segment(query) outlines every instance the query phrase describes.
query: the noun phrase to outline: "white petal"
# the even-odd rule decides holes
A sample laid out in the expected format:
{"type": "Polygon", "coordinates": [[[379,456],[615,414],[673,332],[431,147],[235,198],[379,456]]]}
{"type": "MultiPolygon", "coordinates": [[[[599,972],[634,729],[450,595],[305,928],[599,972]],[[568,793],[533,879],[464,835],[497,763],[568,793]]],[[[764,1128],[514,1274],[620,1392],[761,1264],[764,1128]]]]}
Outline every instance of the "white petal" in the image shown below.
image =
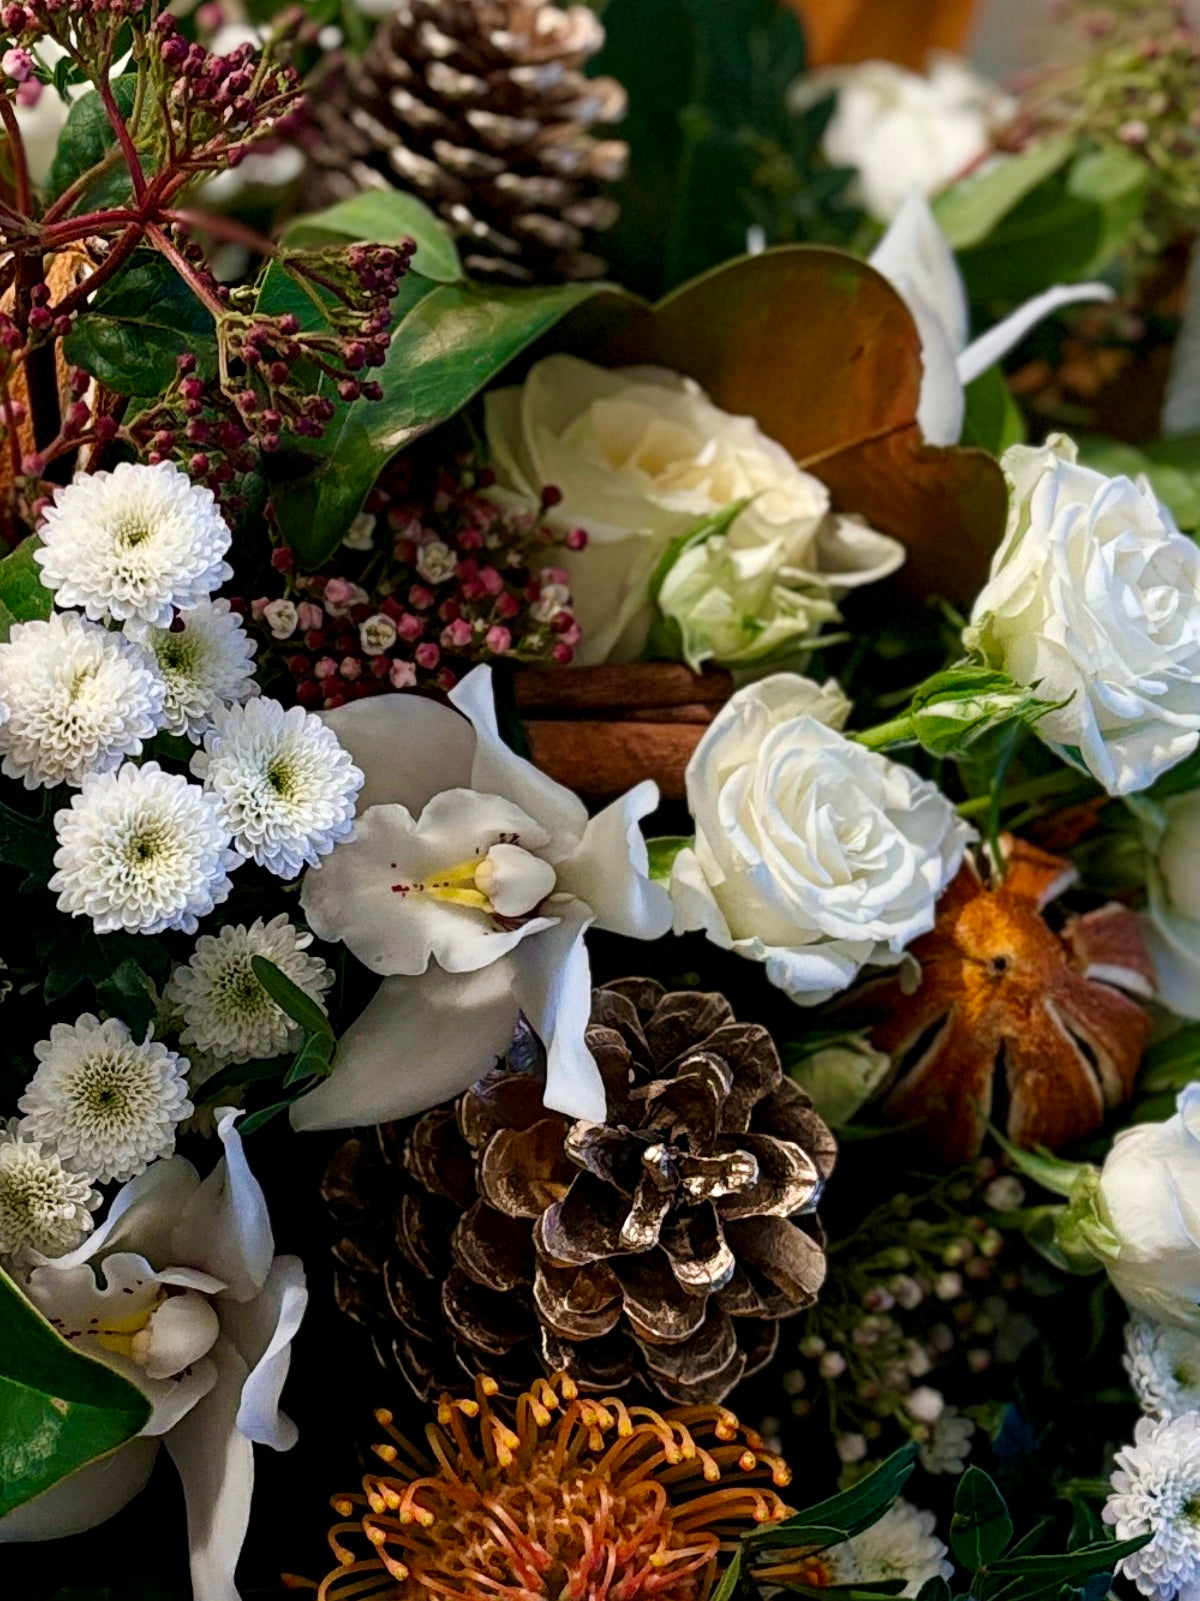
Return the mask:
{"type": "Polygon", "coordinates": [[[969,332],[969,311],[964,285],[954,256],[924,194],[915,189],[910,191],[868,262],[899,289],[903,279],[926,305],[937,313],[953,353],[965,348],[969,332]]]}
{"type": "Polygon", "coordinates": [[[190,1563],[194,1601],[241,1601],[233,1578],[247,1528],[254,1475],[252,1443],[236,1429],[236,1417],[247,1368],[231,1341],[222,1337],[212,1351],[219,1378],[210,1392],[164,1439],[182,1480],[187,1510],[190,1563]]]}
{"type": "MultiPolygon", "coordinates": [[[[341,1039],[332,1076],[292,1107],[291,1122],[297,1130],[337,1129],[392,1120],[414,1114],[463,1091],[492,1066],[510,1045],[517,1021],[518,1003],[513,994],[514,957],[508,956],[473,974],[447,974],[432,964],[423,976],[386,978],[370,1003],[341,1039]]],[[[527,943],[526,949],[546,938],[550,930],[527,943]]]]}
{"type": "Polygon", "coordinates": [[[268,1276],[274,1254],[273,1237],[263,1191],[250,1171],[236,1123],[241,1112],[226,1107],[216,1109],[217,1131],[225,1149],[223,1158],[184,1205],[171,1240],[172,1259],[198,1266],[224,1280],[230,1297],[241,1302],[259,1293],[268,1276]]]}
{"type": "Polygon", "coordinates": [[[417,815],[434,795],[445,788],[469,788],[475,740],[470,725],[464,718],[438,702],[416,693],[396,693],[365,698],[320,715],[366,777],[357,801],[359,813],[376,804],[399,803],[417,815]]]}
{"type": "Polygon", "coordinates": [[[902,566],[906,558],[906,548],[897,540],[870,527],[855,516],[831,513],[823,519],[816,537],[818,572],[836,593],[880,581],[902,566]]]}
{"type": "Polygon", "coordinates": [[[0,1543],[29,1542],[63,1538],[93,1529],[117,1513],[144,1488],[153,1466],[159,1443],[155,1438],[135,1437],[110,1455],[88,1465],[0,1519],[0,1543]]]}
{"type": "Polygon", "coordinates": [[[958,358],[957,368],[960,381],[964,386],[973,381],[1010,351],[1040,322],[1057,310],[1068,305],[1085,302],[1109,302],[1117,298],[1111,287],[1103,283],[1095,282],[1068,286],[1062,285],[1051,288],[1030,299],[995,326],[970,344],[958,358]]]}
{"type": "Polygon", "coordinates": [[[579,1118],[601,1123],[606,1117],[606,1097],[600,1073],[585,1040],[591,1005],[590,965],[584,937],[592,917],[582,902],[576,901],[565,908],[558,924],[522,946],[514,958],[516,1001],[547,1051],[546,1107],[579,1118]]]}
{"type": "Polygon", "coordinates": [[[185,1158],[176,1156],[155,1163],[121,1187],[113,1199],[104,1222],[76,1249],[59,1257],[37,1259],[58,1269],[73,1267],[119,1247],[134,1249],[148,1258],[161,1261],[169,1257],[169,1240],[180,1211],[200,1183],[196,1170],[185,1158]]]}
{"type": "Polygon", "coordinates": [[[647,779],[588,821],[583,837],[575,851],[558,865],[558,888],[588,904],[598,927],[633,938],[656,939],[669,932],[672,918],[670,897],[663,886],[650,881],[648,851],[638,821],[658,808],[659,792],[656,784],[647,779]]]}
{"type": "Polygon", "coordinates": [[[469,718],[476,731],[476,747],[469,787],[510,799],[545,828],[554,844],[540,853],[554,863],[571,852],[582,837],[587,824],[587,810],[577,796],[510,750],[500,737],[496,720],[491,669],[481,665],[468,674],[450,693],[450,701],[469,718]]]}
{"type": "Polygon", "coordinates": [[[138,1353],[148,1379],[168,1379],[197,1363],[210,1351],[220,1332],[220,1322],[211,1300],[192,1289],[180,1295],[169,1296],[153,1314],[141,1338],[144,1349],[138,1353]]]}
{"type": "Polygon", "coordinates": [[[297,1439],[297,1425],[279,1411],[279,1400],[291,1362],[291,1343],[304,1315],[308,1298],[304,1267],[296,1256],[277,1256],[260,1296],[244,1304],[227,1303],[223,1309],[224,1326],[251,1370],[243,1386],[236,1427],[250,1440],[280,1450],[290,1449],[297,1439]]]}

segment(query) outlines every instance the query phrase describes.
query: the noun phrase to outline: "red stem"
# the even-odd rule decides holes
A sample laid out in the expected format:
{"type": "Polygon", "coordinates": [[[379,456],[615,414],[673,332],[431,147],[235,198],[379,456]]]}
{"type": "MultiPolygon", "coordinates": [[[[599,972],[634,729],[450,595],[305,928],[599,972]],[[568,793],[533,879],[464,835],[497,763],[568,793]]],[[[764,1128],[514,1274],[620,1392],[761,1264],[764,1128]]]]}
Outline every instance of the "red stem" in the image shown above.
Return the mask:
{"type": "Polygon", "coordinates": [[[161,214],[164,220],[190,228],[200,229],[243,245],[261,255],[270,256],[277,254],[277,248],[269,239],[235,219],[185,208],[172,210],[164,210],[161,214]]]}
{"type": "Polygon", "coordinates": [[[16,207],[25,218],[32,215],[32,188],[24,144],[11,102],[6,98],[0,96],[0,118],[13,155],[16,207]]]}
{"type": "Polygon", "coordinates": [[[116,103],[109,78],[104,74],[96,85],[109,120],[129,170],[136,198],[141,206],[146,192],[146,181],[140,160],[127,126],[116,103]]]}
{"type": "Polygon", "coordinates": [[[186,259],[175,247],[156,224],[150,222],[146,227],[146,237],[174,268],[177,273],[188,285],[196,296],[218,322],[226,316],[228,308],[213,294],[186,259]]]}
{"type": "Polygon", "coordinates": [[[105,282],[122,266],[137,246],[142,236],[142,228],[137,224],[132,224],[120,237],[102,264],[88,277],[51,310],[54,316],[71,315],[105,282]]]}

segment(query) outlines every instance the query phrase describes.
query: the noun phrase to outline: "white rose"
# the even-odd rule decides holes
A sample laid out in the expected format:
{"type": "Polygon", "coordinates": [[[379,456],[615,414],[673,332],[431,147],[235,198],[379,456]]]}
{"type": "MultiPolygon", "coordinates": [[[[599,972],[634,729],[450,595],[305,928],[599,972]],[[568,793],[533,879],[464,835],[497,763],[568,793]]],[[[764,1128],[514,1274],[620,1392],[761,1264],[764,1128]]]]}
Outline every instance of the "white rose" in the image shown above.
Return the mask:
{"type": "Polygon", "coordinates": [[[1200,790],[1173,797],[1160,805],[1137,804],[1147,851],[1147,882],[1148,904],[1142,930],[1155,973],[1160,1001],[1178,1015],[1200,1020],[1200,790]]]}
{"type": "Polygon", "coordinates": [[[838,101],[822,140],[822,151],[831,165],[856,168],[858,196],[868,211],[882,222],[892,219],[911,190],[932,195],[990,150],[994,130],[1013,114],[1016,103],[960,60],[949,55],[934,55],[924,76],[883,60],[814,74],[798,83],[791,99],[794,109],[800,110],[836,88],[838,101]]]}
{"type": "Polygon", "coordinates": [[[1148,787],[1159,775],[1195,750],[1200,739],[1200,549],[1179,531],[1146,482],[1106,476],[1077,464],[1075,444],[1059,434],[1042,447],[1013,446],[1001,461],[1011,486],[1008,526],[965,636],[966,644],[1048,701],[1067,703],[1040,719],[1037,730],[1050,742],[1078,751],[1083,765],[1110,794],[1128,794],[1148,787]]]}
{"type": "Polygon", "coordinates": [[[737,692],[708,728],[687,768],[687,797],[696,828],[695,844],[675,857],[671,881],[676,933],[700,928],[719,946],[766,963],[768,978],[801,1004],[816,1004],[847,987],[865,964],[894,964],[910,941],[933,927],[937,897],[957,871],[972,832],[932,783],[835,732],[849,708],[836,683],[821,687],[795,675],[778,674],[737,692]]]}
{"type": "Polygon", "coordinates": [[[819,480],[799,468],[785,449],[763,433],[754,419],[722,412],[690,379],[655,367],[608,370],[559,354],[535,364],[522,387],[493,391],[486,396],[486,432],[500,491],[535,506],[545,486],[559,489],[563,499],[546,517],[558,529],[586,528],[590,541],[582,552],[563,552],[583,638],[576,661],[627,660],[639,654],[652,619],[648,580],[671,541],[739,500],[753,497],[730,537],[735,545],[762,546],[776,541],[790,578],[843,588],[880,578],[900,564],[904,554],[896,542],[848,519],[831,517],[828,491],[819,480]]]}
{"type": "Polygon", "coordinates": [[[1117,1134],[1100,1174],[1099,1191],[1105,1221],[1120,1242],[1118,1252],[1104,1258],[1111,1280],[1127,1304],[1159,1320],[1200,1332],[1200,1083],[1192,1083],[1179,1095],[1176,1114],[1164,1122],[1135,1124],[1117,1134]]]}

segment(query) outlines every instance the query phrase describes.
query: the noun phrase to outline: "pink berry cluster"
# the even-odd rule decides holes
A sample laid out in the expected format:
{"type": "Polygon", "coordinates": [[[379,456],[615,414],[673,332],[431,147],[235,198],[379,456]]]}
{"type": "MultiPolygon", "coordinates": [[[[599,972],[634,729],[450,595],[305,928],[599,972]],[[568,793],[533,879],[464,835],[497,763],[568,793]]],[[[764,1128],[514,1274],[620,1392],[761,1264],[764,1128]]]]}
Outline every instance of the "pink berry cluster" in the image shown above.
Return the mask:
{"type": "Polygon", "coordinates": [[[581,529],[562,534],[545,526],[544,514],[560,497],[547,489],[537,513],[500,508],[485,497],[492,475],[469,462],[427,478],[402,457],[380,482],[328,570],[307,576],[297,571],[294,553],[285,546],[275,549],[271,565],[285,577],[285,593],[240,603],[263,639],[259,661],[276,661],[293,680],[295,700],[306,707],[329,709],[377,693],[420,686],[449,690],[472,664],[502,658],[544,665],[570,663],[581,635],[573,614],[567,572],[547,559],[556,548],[582,549],[587,537],[581,529]]]}

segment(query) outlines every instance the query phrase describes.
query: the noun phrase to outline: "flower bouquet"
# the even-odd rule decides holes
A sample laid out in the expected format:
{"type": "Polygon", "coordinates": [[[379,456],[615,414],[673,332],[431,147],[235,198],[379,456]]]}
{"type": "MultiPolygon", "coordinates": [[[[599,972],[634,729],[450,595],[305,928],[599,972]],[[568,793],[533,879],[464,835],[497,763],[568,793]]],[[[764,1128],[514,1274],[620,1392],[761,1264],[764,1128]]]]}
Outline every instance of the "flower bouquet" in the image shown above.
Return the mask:
{"type": "MultiPolygon", "coordinates": [[[[1054,58],[1005,91],[956,58],[810,67],[800,10],[773,0],[436,0],[176,5],[147,0],[10,0],[0,10],[0,938],[0,1524],[5,1592],[27,1601],[754,1601],[779,1594],[1017,1601],[1200,1595],[1200,271],[1188,258],[1200,221],[1200,38],[1167,0],[1069,4],[1054,58]]],[[[865,7],[817,33],[870,54],[865,7]]]]}

